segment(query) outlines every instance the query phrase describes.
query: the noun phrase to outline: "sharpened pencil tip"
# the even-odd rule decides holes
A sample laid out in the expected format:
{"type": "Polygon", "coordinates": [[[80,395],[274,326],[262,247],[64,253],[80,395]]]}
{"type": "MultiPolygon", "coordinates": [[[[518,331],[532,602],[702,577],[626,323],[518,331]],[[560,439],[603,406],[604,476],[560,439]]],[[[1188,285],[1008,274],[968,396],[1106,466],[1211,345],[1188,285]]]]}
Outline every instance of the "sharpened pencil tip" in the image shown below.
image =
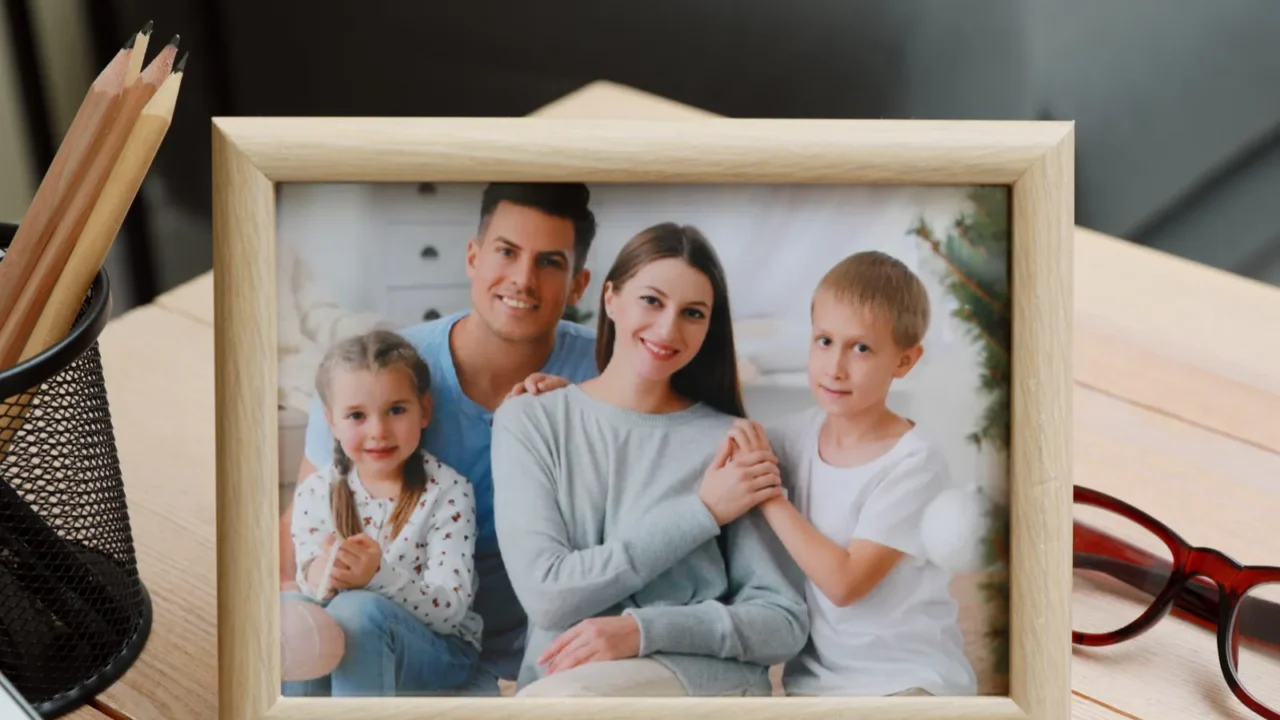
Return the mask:
{"type": "Polygon", "coordinates": [[[170,74],[183,73],[189,52],[185,52],[174,66],[170,74]]]}
{"type": "Polygon", "coordinates": [[[176,34],[172,38],[167,45],[175,48],[179,47],[180,35],[176,34]]]}
{"type": "Polygon", "coordinates": [[[131,36],[127,41],[124,48],[127,52],[131,50],[137,45],[137,40],[141,37],[149,37],[152,32],[154,22],[149,20],[141,30],[131,36]]]}

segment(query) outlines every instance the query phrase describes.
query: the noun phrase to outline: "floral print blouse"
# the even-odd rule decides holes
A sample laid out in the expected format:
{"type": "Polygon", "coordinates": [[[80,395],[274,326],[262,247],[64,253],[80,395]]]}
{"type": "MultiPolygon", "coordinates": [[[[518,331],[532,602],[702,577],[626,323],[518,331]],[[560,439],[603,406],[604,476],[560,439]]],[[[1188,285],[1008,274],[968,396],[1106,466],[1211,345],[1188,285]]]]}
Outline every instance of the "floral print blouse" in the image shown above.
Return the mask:
{"type": "MultiPolygon", "coordinates": [[[[463,476],[428,453],[421,452],[428,480],[427,486],[398,537],[390,537],[395,500],[371,497],[353,467],[347,478],[366,533],[377,540],[382,550],[381,565],[365,588],[386,597],[410,612],[437,634],[458,636],[479,649],[482,626],[481,617],[470,608],[478,583],[473,556],[476,539],[476,509],[472,484],[463,476]]],[[[294,498],[291,531],[297,558],[297,583],[304,593],[314,598],[318,589],[308,587],[305,571],[311,561],[328,562],[319,550],[325,537],[335,531],[331,510],[330,490],[340,477],[335,467],[322,468],[298,485],[294,498]]]]}

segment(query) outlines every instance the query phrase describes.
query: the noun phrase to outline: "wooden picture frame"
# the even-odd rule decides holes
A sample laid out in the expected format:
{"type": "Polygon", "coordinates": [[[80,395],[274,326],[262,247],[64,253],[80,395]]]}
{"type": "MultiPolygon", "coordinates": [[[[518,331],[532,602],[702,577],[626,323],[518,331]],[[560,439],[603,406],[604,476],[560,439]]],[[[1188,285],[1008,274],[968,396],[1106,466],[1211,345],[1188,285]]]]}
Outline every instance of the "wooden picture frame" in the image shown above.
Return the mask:
{"type": "Polygon", "coordinates": [[[244,118],[213,120],[213,201],[217,459],[219,710],[222,720],[273,718],[604,718],[640,717],[831,718],[1066,718],[1070,715],[1071,469],[1071,366],[1074,125],[1066,122],[695,119],[687,121],[519,119],[244,118]],[[280,696],[277,475],[275,365],[276,311],[276,184],[287,182],[482,182],[494,180],[674,183],[788,183],[1001,185],[1011,188],[1012,387],[1010,470],[1010,668],[1008,697],[588,699],[390,698],[289,698],[280,696]]]}

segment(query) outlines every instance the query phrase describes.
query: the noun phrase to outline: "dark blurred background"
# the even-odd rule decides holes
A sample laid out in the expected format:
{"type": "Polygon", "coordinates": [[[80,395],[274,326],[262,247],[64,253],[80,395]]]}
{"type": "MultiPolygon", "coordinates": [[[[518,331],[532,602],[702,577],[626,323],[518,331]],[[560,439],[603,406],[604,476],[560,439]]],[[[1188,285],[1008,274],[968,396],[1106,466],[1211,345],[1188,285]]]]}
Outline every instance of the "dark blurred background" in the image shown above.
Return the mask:
{"type": "Polygon", "coordinates": [[[214,115],[522,115],[595,80],[611,80],[722,114],[741,117],[1068,119],[1077,121],[1077,224],[1280,286],[1280,4],[1274,0],[1042,0],[1008,1],[694,0],[497,2],[214,0],[4,0],[0,47],[0,220],[17,221],[93,76],[126,38],[150,19],[156,23],[149,56],[177,31],[190,55],[177,117],[109,261],[124,309],[210,269],[210,117],[214,115]]]}

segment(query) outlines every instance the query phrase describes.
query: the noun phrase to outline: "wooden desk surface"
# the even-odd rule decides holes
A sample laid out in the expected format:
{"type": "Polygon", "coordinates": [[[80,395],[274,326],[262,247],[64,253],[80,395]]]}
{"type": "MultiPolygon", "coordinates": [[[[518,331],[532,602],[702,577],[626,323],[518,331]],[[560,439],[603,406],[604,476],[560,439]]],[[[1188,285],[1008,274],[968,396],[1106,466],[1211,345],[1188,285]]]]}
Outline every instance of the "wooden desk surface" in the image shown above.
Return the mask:
{"type": "MultiPolygon", "coordinates": [[[[1193,543],[1215,546],[1244,562],[1280,564],[1280,534],[1273,532],[1280,502],[1280,290],[1079,228],[1076,235],[1075,421],[1076,480],[1133,502],[1169,523],[1193,543]]],[[[113,321],[100,339],[141,571],[155,602],[154,629],[144,653],[125,677],[98,698],[96,708],[132,718],[215,718],[217,704],[212,279],[208,273],[113,321]]],[[[1074,715],[1081,718],[1254,718],[1230,693],[1220,675],[1213,635],[1171,618],[1146,635],[1121,647],[1073,654],[1074,715]]],[[[542,115],[680,118],[702,112],[609,83],[597,83],[542,109],[542,115]]],[[[77,720],[101,720],[101,714],[86,709],[77,720]]]]}

